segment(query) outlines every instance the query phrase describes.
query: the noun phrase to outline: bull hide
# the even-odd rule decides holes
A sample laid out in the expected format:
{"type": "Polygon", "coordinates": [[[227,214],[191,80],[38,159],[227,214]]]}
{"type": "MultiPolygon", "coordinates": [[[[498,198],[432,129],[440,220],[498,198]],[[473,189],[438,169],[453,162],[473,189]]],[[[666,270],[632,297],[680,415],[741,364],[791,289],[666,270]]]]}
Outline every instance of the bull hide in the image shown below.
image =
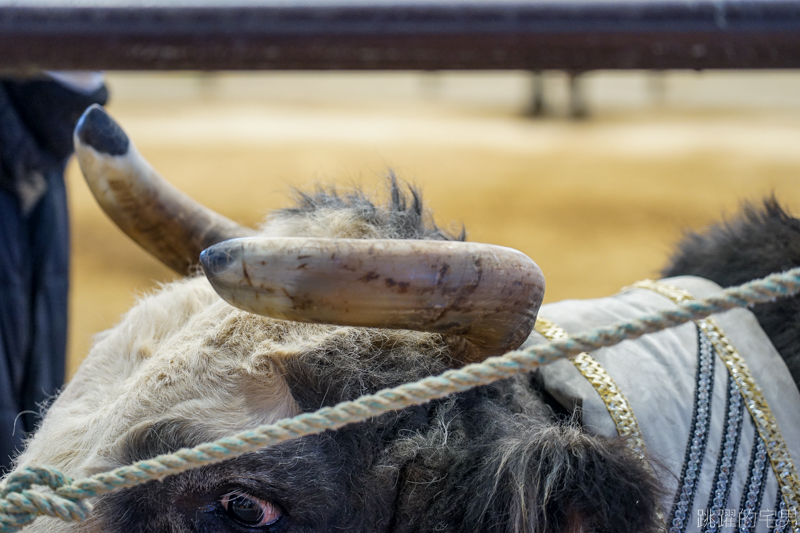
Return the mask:
{"type": "MultiPolygon", "coordinates": [[[[780,531],[779,480],[760,451],[763,444],[723,365],[714,358],[702,330],[691,324],[592,354],[620,388],[638,418],[644,446],[636,447],[632,436],[619,436],[604,399],[571,361],[318,435],[307,437],[98,498],[88,522],[78,525],[40,517],[25,532],[358,532],[646,532],[663,530],[662,520],[669,519],[669,531],[718,530],[698,523],[706,511],[749,508],[772,519],[738,531],[780,531]],[[703,450],[693,449],[699,411],[709,411],[703,450]],[[688,483],[691,499],[680,500],[688,483]]],[[[104,471],[432,375],[462,364],[465,346],[437,333],[290,322],[249,313],[225,303],[203,276],[192,275],[143,298],[115,327],[101,334],[72,381],[50,407],[41,426],[17,460],[17,466],[52,465],[75,479],[104,471]]],[[[703,275],[667,280],[701,298],[724,287],[800,264],[800,224],[770,200],[763,209],[750,209],[737,221],[688,238],[665,271],[666,276],[703,275]]],[[[462,240],[433,226],[417,192],[391,179],[387,204],[377,205],[360,193],[337,194],[333,189],[299,195],[297,207],[273,213],[257,234],[279,236],[462,240]]],[[[799,302],[795,299],[728,313],[718,320],[760,381],[793,458],[800,456],[800,409],[799,302]]],[[[649,289],[636,289],[608,299],[545,305],[539,315],[572,332],[674,304],[649,289]]],[[[76,142],[94,147],[100,156],[124,157],[129,149],[124,132],[85,125],[76,142]]],[[[545,336],[533,332],[527,344],[546,342],[545,336]]]]}

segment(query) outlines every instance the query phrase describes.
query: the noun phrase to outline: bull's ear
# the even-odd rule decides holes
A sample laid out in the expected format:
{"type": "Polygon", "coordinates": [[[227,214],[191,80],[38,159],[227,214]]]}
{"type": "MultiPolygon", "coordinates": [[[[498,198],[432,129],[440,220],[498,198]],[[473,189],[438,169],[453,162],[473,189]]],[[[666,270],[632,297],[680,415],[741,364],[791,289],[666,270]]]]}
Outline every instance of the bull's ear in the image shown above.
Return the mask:
{"type": "Polygon", "coordinates": [[[94,196],[104,211],[128,236],[170,268],[181,274],[187,275],[198,264],[200,252],[213,244],[234,238],[254,235],[256,231],[242,226],[204,207],[176,189],[160,176],[139,153],[124,131],[101,106],[93,105],[86,110],[77,124],[74,134],[75,149],[82,172],[94,196]]]}
{"type": "Polygon", "coordinates": [[[525,341],[532,330],[544,292],[544,277],[538,266],[521,252],[500,246],[452,241],[291,238],[261,238],[229,240],[211,247],[201,254],[202,266],[215,290],[232,305],[251,312],[279,319],[350,326],[416,330],[463,338],[468,348],[458,350],[466,363],[517,348],[525,341]]]}

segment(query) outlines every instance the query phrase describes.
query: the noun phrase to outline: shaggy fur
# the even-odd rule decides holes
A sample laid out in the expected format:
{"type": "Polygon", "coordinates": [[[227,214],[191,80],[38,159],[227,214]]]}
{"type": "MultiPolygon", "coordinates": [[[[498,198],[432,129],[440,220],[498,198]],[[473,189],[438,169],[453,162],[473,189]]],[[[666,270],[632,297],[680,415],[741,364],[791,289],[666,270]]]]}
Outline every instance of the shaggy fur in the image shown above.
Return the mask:
{"type": "Polygon", "coordinates": [[[393,173],[387,177],[388,199],[386,205],[376,206],[361,190],[353,190],[343,194],[332,188],[320,188],[313,194],[295,191],[297,206],[277,211],[268,219],[271,233],[284,231],[295,236],[354,238],[411,239],[465,241],[467,235],[464,229],[457,235],[453,235],[437,227],[428,211],[424,208],[420,192],[411,186],[405,191],[393,173]]]}
{"type": "MultiPolygon", "coordinates": [[[[774,198],[765,200],[762,210],[746,203],[737,219],[712,226],[703,233],[688,233],[662,274],[666,277],[685,275],[692,275],[707,278],[724,287],[733,286],[777,272],[781,272],[800,265],[800,221],[786,213],[774,198]]],[[[759,305],[752,309],[762,327],[786,362],[796,384],[800,387],[800,298],[784,299],[759,305]]]]}
{"type": "Polygon", "coordinates": [[[553,424],[522,380],[511,380],[494,386],[477,389],[451,399],[411,408],[332,433],[291,442],[228,462],[149,484],[103,499],[90,531],[123,532],[168,531],[240,531],[218,507],[217,502],[233,485],[280,505],[285,513],[278,526],[263,531],[459,532],[560,532],[577,522],[587,531],[632,532],[653,531],[652,516],[656,491],[652,478],[618,441],[589,437],[577,427],[553,424]]]}

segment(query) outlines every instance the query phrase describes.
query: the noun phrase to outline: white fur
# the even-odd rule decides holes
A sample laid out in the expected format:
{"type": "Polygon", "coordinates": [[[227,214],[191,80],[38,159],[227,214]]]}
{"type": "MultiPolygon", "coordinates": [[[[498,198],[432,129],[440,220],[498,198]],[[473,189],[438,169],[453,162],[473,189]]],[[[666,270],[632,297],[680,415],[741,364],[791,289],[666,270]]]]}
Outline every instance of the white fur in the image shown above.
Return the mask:
{"type": "MultiPolygon", "coordinates": [[[[197,430],[197,442],[217,438],[297,414],[298,409],[276,363],[276,358],[290,355],[298,344],[293,336],[286,337],[284,343],[273,341],[275,330],[285,331],[286,324],[240,311],[222,302],[204,278],[192,278],[167,285],[159,292],[140,301],[115,328],[101,334],[74,378],[50,408],[39,430],[17,462],[20,467],[33,464],[53,466],[76,479],[123,465],[126,436],[140,427],[159,420],[183,420],[197,430]]],[[[41,518],[25,531],[77,531],[76,527],[41,518]]]]}

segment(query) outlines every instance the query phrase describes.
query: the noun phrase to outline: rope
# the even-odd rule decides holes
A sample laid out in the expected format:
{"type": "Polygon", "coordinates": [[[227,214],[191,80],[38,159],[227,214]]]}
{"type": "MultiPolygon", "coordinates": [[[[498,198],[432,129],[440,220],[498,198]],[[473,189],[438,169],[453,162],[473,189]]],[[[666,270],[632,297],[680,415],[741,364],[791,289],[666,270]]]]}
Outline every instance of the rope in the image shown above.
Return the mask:
{"type": "Polygon", "coordinates": [[[199,467],[227,460],[264,447],[338,428],[389,412],[420,404],[526,372],[559,359],[594,350],[739,307],[747,307],[800,293],[800,267],[727,289],[718,296],[685,302],[676,307],[629,321],[598,328],[544,345],[514,351],[435,376],[381,391],[311,413],[307,413],[191,448],[184,449],[78,480],[73,480],[53,469],[38,467],[27,467],[11,474],[0,485],[0,533],[14,533],[40,515],[54,516],[66,521],[83,521],[90,511],[87,499],[199,467]],[[52,488],[53,493],[30,490],[35,484],[52,488]]]}

